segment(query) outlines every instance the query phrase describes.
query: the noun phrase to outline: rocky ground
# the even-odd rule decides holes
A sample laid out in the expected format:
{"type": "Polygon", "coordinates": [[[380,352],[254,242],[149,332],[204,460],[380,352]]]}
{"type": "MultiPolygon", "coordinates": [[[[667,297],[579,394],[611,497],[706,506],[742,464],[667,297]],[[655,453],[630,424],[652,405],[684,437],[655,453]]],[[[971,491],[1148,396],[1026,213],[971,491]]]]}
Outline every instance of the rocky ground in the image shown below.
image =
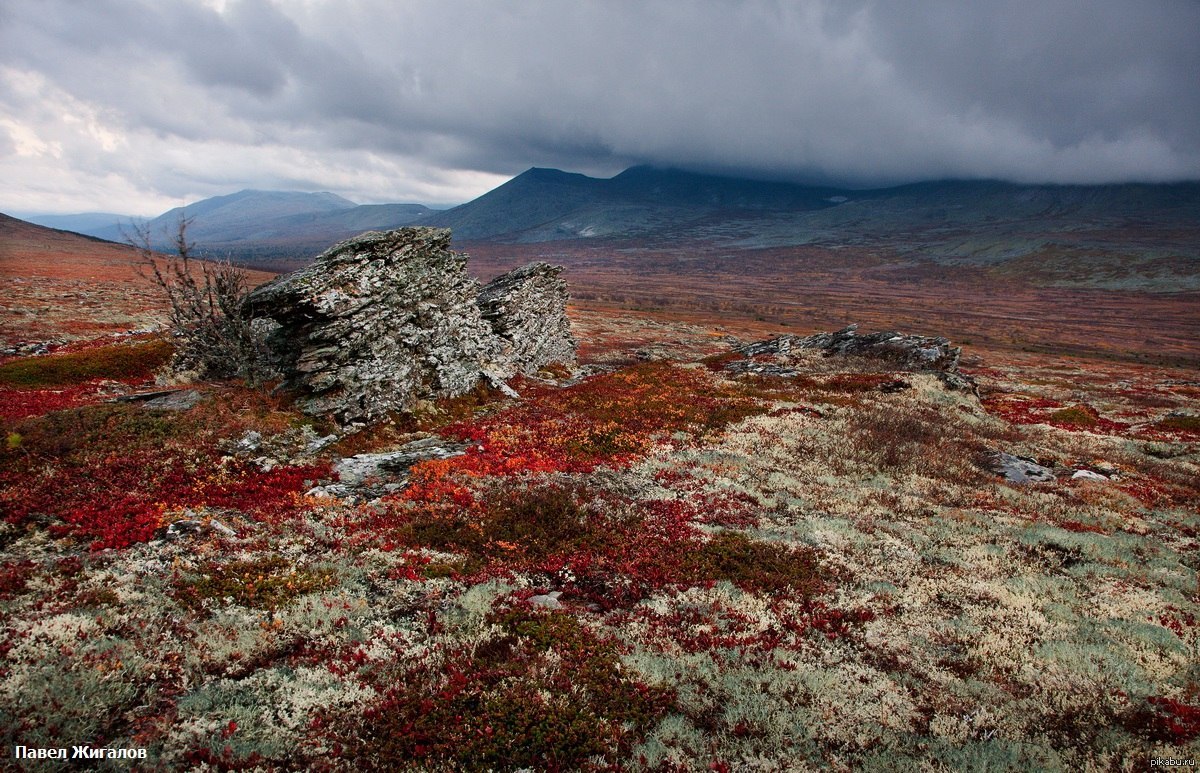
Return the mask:
{"type": "Polygon", "coordinates": [[[152,381],[171,349],[157,338],[108,340],[0,363],[0,409],[6,441],[0,453],[0,728],[6,745],[145,747],[148,769],[378,769],[555,770],[1146,769],[1154,757],[1195,758],[1200,750],[1200,377],[1191,371],[966,351],[956,366],[975,388],[956,388],[907,362],[789,347],[734,352],[745,331],[573,311],[581,366],[512,380],[518,399],[488,388],[421,405],[418,413],[353,435],[302,413],[281,395],[231,384],[202,384],[164,396],[152,381]]]}

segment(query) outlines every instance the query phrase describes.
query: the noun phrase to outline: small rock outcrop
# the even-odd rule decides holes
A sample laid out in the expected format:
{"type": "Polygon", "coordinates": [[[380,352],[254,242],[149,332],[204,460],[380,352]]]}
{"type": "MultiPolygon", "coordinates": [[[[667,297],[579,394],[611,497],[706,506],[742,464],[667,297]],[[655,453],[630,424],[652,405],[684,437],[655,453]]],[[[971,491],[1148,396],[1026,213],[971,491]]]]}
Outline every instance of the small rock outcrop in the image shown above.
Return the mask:
{"type": "Polygon", "coordinates": [[[857,333],[857,324],[838,331],[807,336],[785,335],[739,347],[736,351],[747,359],[730,363],[727,368],[734,371],[751,371],[777,375],[792,375],[796,372],[782,364],[763,364],[759,368],[754,367],[753,358],[767,356],[786,359],[788,353],[806,350],[821,350],[828,356],[853,356],[882,361],[900,370],[935,373],[949,388],[975,391],[975,384],[958,370],[961,349],[952,345],[947,338],[903,334],[891,331],[885,331],[861,335],[857,333]]]}
{"type": "Polygon", "coordinates": [[[266,340],[287,388],[299,393],[301,408],[310,414],[331,416],[344,427],[371,423],[394,411],[409,410],[418,400],[459,395],[471,390],[482,378],[497,383],[519,372],[530,372],[557,359],[574,363],[574,348],[565,313],[566,287],[556,274],[561,270],[541,263],[501,277],[484,289],[465,272],[466,256],[449,250],[450,230],[412,226],[388,232],[368,232],[330,248],[307,267],[256,289],[248,298],[243,313],[252,318],[268,318],[274,322],[266,340]]]}
{"type": "Polygon", "coordinates": [[[390,452],[361,454],[341,459],[336,464],[337,482],[315,487],[309,491],[309,495],[334,497],[354,501],[361,499],[370,500],[402,489],[407,483],[411,467],[419,462],[434,459],[445,459],[462,455],[466,446],[434,436],[409,442],[390,452]]]}
{"type": "Polygon", "coordinates": [[[995,454],[991,461],[993,471],[1002,476],[1009,482],[1020,484],[1050,482],[1055,482],[1057,478],[1052,469],[1039,464],[1034,460],[1002,452],[995,454]]]}

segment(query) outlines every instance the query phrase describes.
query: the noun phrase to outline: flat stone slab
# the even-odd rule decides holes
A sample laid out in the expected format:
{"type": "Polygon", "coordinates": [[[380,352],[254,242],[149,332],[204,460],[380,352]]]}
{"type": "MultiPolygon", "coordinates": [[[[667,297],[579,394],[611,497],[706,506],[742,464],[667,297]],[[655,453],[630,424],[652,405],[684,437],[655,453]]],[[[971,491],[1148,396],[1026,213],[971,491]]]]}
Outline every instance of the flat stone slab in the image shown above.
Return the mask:
{"type": "Polygon", "coordinates": [[[393,451],[369,454],[361,454],[341,459],[335,466],[341,484],[352,487],[370,478],[392,478],[405,475],[414,464],[431,459],[443,459],[463,455],[466,445],[445,440],[437,436],[418,440],[408,443],[393,451]]]}
{"type": "Polygon", "coordinates": [[[992,468],[996,473],[1002,475],[1007,481],[1020,484],[1051,482],[1056,482],[1057,478],[1051,469],[1038,464],[1032,460],[1001,452],[994,456],[992,468]]]}
{"type": "Polygon", "coordinates": [[[142,405],[143,410],[160,411],[170,411],[181,412],[189,410],[194,407],[200,402],[201,394],[196,390],[185,390],[168,393],[145,401],[142,405]]]}

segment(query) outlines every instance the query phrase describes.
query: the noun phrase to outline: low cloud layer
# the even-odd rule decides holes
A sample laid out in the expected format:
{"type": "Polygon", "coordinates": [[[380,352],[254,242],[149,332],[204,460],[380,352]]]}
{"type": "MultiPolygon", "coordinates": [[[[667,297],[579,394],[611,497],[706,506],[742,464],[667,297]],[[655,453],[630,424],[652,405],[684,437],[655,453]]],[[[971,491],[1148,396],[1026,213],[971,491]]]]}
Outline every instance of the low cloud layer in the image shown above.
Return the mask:
{"type": "Polygon", "coordinates": [[[357,201],[457,202],[471,198],[534,164],[606,175],[638,162],[772,178],[866,186],[945,177],[991,177],[1034,182],[1162,181],[1200,178],[1199,2],[938,1],[908,7],[886,2],[510,2],[258,0],[10,0],[0,7],[0,209],[7,211],[109,211],[153,213],[188,200],[248,187],[335,191],[357,201]]]}

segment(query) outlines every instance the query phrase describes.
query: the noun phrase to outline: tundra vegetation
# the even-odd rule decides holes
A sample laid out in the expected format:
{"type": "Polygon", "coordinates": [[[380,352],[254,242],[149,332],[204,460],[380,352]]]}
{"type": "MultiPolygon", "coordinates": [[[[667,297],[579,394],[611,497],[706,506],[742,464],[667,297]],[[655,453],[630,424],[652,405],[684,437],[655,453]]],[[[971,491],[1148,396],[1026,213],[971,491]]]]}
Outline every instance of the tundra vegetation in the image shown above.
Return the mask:
{"type": "Polygon", "coordinates": [[[1151,757],[1195,758],[1200,750],[1200,426],[1200,383],[1169,369],[993,354],[963,363],[981,392],[949,391],[933,375],[891,371],[875,362],[800,353],[791,376],[730,372],[725,332],[590,312],[574,319],[586,378],[551,369],[512,381],[519,400],[483,388],[330,443],[333,429],[268,391],[234,381],[195,385],[201,399],[183,411],[109,399],[145,387],[173,352],[155,338],[73,344],[49,355],[0,362],[0,612],[0,728],[5,746],[146,747],[148,766],[209,770],[304,769],[535,770],[1046,769],[1145,769],[1151,757]],[[404,484],[379,497],[328,496],[341,457],[390,449],[432,433],[463,445],[463,454],[413,465],[404,484]],[[1024,457],[1054,472],[1055,482],[1011,484],[991,467],[997,451],[1024,457]]]}

